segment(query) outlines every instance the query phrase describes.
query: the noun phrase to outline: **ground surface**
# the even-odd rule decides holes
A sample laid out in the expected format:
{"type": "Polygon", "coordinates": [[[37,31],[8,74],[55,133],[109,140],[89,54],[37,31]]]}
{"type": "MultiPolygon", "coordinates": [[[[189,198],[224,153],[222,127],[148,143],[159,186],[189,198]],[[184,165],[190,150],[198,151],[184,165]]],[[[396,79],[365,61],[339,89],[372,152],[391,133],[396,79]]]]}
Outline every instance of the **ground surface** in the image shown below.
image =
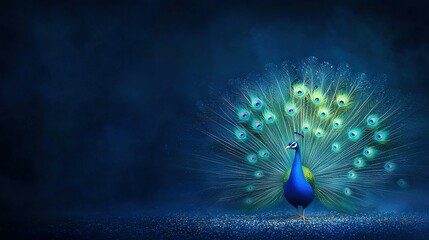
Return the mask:
{"type": "Polygon", "coordinates": [[[54,219],[22,222],[1,221],[1,236],[8,236],[14,239],[139,239],[280,239],[371,239],[429,239],[429,214],[368,213],[355,215],[347,215],[335,213],[319,213],[313,214],[310,220],[305,221],[293,219],[281,212],[272,212],[259,214],[214,214],[180,213],[166,214],[159,216],[137,215],[124,217],[112,216],[91,216],[58,220],[54,219]]]}

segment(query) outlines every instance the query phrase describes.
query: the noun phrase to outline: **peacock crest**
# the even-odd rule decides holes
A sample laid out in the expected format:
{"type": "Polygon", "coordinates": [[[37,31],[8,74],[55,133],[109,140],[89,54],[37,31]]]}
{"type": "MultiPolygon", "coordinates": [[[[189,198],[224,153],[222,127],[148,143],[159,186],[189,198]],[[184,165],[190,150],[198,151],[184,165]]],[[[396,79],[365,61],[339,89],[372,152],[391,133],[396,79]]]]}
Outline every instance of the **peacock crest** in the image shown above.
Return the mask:
{"type": "MultiPolygon", "coordinates": [[[[398,97],[393,94],[385,92],[382,79],[368,79],[365,74],[353,74],[347,64],[336,67],[326,62],[319,63],[315,57],[311,57],[298,66],[287,62],[280,66],[268,65],[266,74],[253,81],[246,81],[239,84],[237,94],[229,94],[221,105],[213,111],[211,128],[204,132],[213,139],[214,153],[206,158],[215,179],[215,185],[224,193],[220,200],[232,201],[248,208],[257,209],[275,204],[288,198],[287,184],[293,176],[291,172],[296,156],[295,151],[288,151],[298,132],[303,137],[296,141],[300,149],[299,161],[300,171],[311,188],[316,199],[329,208],[342,211],[354,211],[369,205],[373,196],[385,191],[390,191],[393,185],[400,189],[407,186],[407,181],[400,173],[410,151],[409,144],[403,144],[403,121],[406,115],[398,97]]],[[[291,199],[297,195],[289,190],[292,195],[291,199]]]]}

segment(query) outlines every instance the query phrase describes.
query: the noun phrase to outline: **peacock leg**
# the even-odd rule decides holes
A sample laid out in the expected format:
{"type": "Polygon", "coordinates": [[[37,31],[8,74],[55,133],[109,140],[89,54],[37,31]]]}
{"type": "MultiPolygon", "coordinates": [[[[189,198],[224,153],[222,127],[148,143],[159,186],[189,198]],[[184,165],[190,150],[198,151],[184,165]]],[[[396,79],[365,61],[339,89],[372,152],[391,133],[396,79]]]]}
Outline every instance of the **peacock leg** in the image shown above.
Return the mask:
{"type": "Polygon", "coordinates": [[[289,217],[290,219],[301,218],[301,216],[299,212],[299,207],[297,207],[296,210],[297,210],[297,214],[289,217]]]}
{"type": "Polygon", "coordinates": [[[304,212],[304,208],[302,211],[302,215],[299,217],[305,221],[307,218],[307,220],[312,218],[310,217],[305,217],[304,212]]]}
{"type": "Polygon", "coordinates": [[[299,214],[299,205],[296,209],[296,215],[294,215],[289,217],[290,219],[301,218],[301,216],[303,215],[299,214]]]}

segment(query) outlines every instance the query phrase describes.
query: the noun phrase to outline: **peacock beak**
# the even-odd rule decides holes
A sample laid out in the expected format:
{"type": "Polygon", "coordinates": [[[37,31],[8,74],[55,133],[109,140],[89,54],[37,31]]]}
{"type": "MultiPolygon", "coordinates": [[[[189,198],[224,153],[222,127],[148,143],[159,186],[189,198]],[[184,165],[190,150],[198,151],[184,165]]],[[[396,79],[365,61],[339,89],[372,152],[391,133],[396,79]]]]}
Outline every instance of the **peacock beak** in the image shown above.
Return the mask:
{"type": "Polygon", "coordinates": [[[290,148],[289,144],[287,147],[286,145],[286,149],[289,149],[290,148]]]}

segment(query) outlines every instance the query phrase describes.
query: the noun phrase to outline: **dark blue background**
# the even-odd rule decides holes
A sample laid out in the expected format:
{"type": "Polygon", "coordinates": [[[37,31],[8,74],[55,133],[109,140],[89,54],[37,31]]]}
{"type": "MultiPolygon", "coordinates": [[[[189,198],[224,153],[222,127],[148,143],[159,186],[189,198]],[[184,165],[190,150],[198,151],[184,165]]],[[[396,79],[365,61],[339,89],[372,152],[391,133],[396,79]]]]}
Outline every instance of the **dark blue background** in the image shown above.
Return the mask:
{"type": "MultiPolygon", "coordinates": [[[[308,1],[304,4],[281,1],[261,2],[147,1],[140,3],[78,3],[74,1],[21,2],[1,3],[0,30],[0,141],[1,150],[0,171],[0,213],[5,216],[59,214],[80,211],[113,211],[117,209],[141,209],[174,205],[179,208],[194,207],[203,198],[201,192],[203,179],[201,175],[182,168],[197,168],[199,163],[186,153],[194,150],[192,141],[200,141],[200,135],[193,130],[199,121],[197,103],[208,99],[211,85],[226,86],[228,79],[246,76],[250,72],[261,73],[266,62],[279,63],[285,60],[299,61],[312,55],[335,64],[346,62],[355,70],[373,75],[380,73],[387,73],[389,88],[400,89],[407,95],[416,96],[427,105],[429,66],[429,21],[425,1],[349,1],[345,3],[329,1],[308,1]]],[[[428,116],[427,108],[422,108],[422,114],[428,116]]]]}

